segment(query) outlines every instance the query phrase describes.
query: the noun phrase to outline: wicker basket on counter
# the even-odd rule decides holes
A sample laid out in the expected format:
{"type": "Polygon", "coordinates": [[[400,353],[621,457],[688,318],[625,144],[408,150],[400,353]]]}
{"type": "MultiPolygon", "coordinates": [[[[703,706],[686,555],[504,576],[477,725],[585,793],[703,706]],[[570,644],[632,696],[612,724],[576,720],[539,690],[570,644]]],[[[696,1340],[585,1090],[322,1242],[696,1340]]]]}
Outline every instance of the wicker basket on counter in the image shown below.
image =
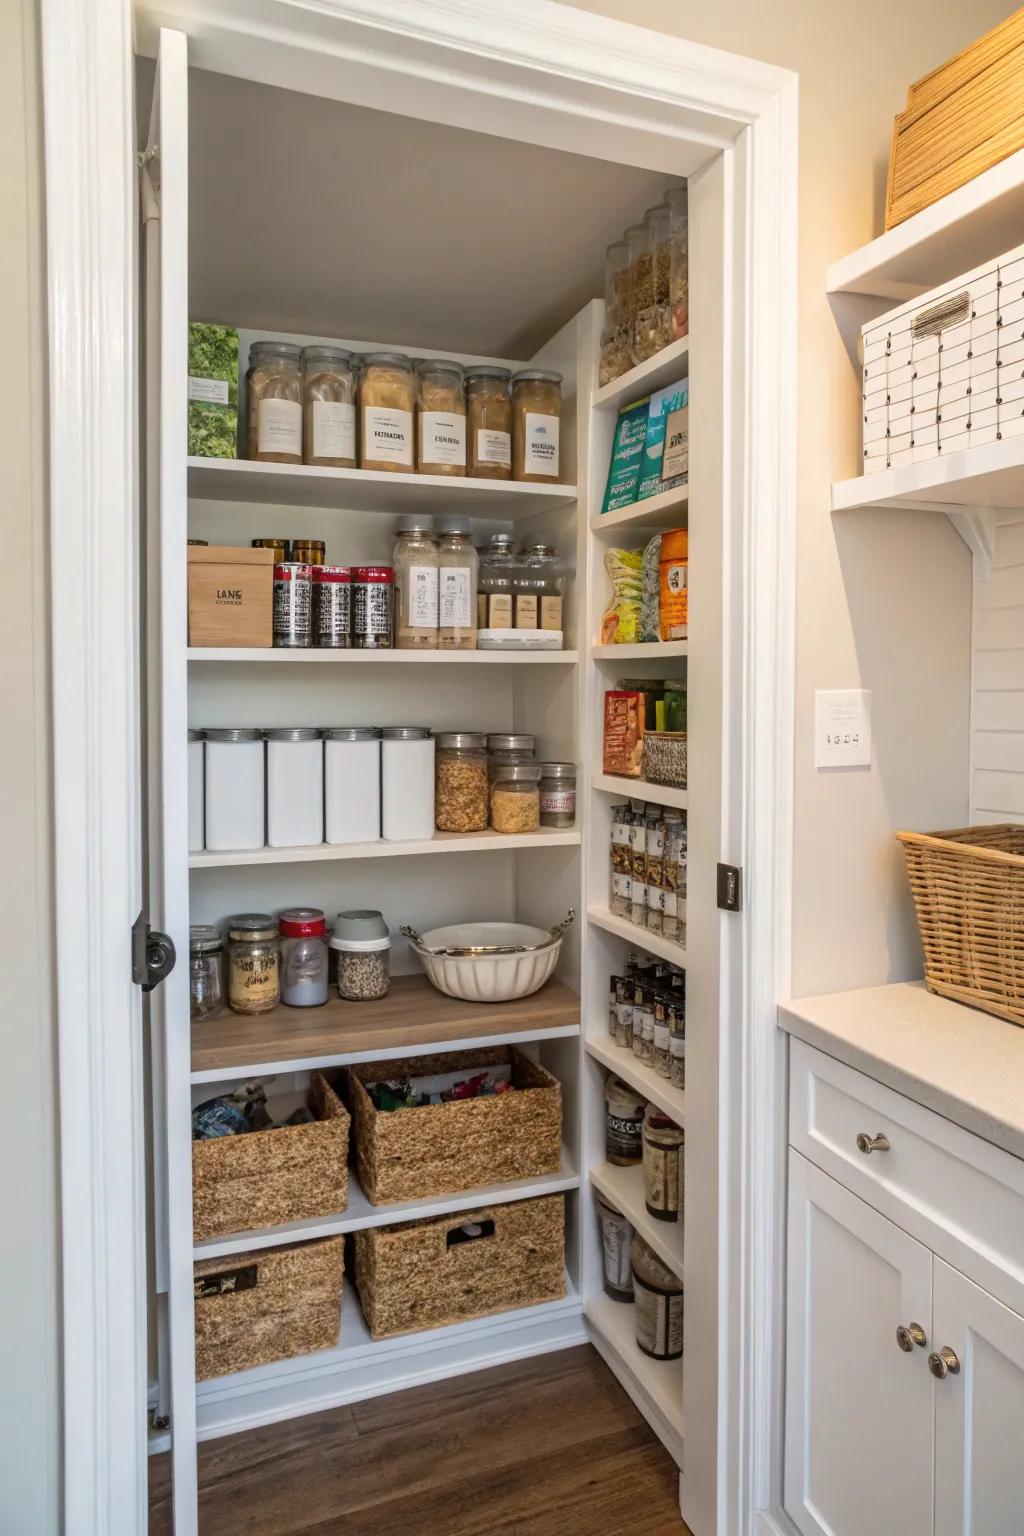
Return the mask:
{"type": "Polygon", "coordinates": [[[926,834],[898,832],[904,851],[925,954],[926,986],[932,992],[988,1012],[1020,1025],[1024,1024],[1024,825],[1000,824],[926,834]]]}

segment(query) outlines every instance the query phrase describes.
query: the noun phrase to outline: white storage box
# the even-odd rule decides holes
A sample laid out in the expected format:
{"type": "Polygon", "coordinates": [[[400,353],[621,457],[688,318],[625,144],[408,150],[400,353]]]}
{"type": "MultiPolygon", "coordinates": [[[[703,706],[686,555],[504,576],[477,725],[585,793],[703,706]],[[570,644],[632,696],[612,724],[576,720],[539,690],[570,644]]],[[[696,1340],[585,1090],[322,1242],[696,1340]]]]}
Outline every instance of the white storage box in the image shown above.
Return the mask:
{"type": "Polygon", "coordinates": [[[897,467],[1024,433],[1024,249],[1023,245],[952,282],[924,294],[862,328],[863,394],[863,456],[865,473],[897,467]]]}

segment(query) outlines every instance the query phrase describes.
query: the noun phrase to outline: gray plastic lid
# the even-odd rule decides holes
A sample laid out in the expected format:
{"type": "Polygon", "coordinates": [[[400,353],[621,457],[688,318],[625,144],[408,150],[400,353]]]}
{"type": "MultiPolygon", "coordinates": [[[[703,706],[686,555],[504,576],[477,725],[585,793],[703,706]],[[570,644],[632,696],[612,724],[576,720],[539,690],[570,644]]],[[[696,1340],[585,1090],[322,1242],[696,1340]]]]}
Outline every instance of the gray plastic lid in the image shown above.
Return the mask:
{"type": "Polygon", "coordinates": [[[398,533],[413,532],[423,532],[432,534],[434,530],[434,521],[432,516],[420,513],[412,513],[400,516],[397,523],[397,529],[398,533]]]}
{"type": "Polygon", "coordinates": [[[548,381],[561,385],[564,377],[559,372],[540,369],[527,369],[516,372],[512,378],[513,385],[520,381],[548,381]]]}
{"type": "Polygon", "coordinates": [[[189,933],[190,947],[191,952],[204,953],[211,952],[222,947],[222,938],[220,930],[216,925],[208,924],[190,925],[189,933]]]}
{"type": "Polygon", "coordinates": [[[381,729],[373,727],[333,727],[324,729],[323,734],[325,740],[335,741],[350,742],[377,740],[381,739],[381,729]]]}
{"type": "Polygon", "coordinates": [[[441,534],[457,534],[469,537],[471,530],[469,517],[457,514],[448,514],[441,518],[439,524],[439,530],[441,534]]]}
{"type": "Polygon", "coordinates": [[[303,348],[302,355],[305,364],[316,363],[338,364],[351,365],[352,359],[352,353],[344,349],[326,345],[314,345],[303,348]]]}
{"type": "Polygon", "coordinates": [[[467,731],[437,733],[436,741],[439,748],[448,749],[471,749],[486,750],[487,737],[484,733],[467,731]]]}
{"type": "Polygon", "coordinates": [[[413,366],[413,361],[408,355],[397,352],[375,352],[362,355],[362,364],[364,369],[374,366],[393,367],[412,370],[413,366]]]}
{"type": "Polygon", "coordinates": [[[261,339],[251,343],[249,353],[250,365],[255,355],[279,358],[283,361],[293,362],[297,365],[301,364],[303,350],[299,345],[265,339],[261,339]]]}
{"type": "Polygon", "coordinates": [[[487,746],[489,751],[527,751],[534,753],[537,740],[534,735],[526,734],[488,734],[487,739],[487,746]]]}
{"type": "Polygon", "coordinates": [[[277,937],[277,924],[272,915],[267,913],[250,912],[233,915],[227,919],[228,935],[238,935],[244,938],[251,938],[259,934],[277,937]]]}
{"type": "Polygon", "coordinates": [[[464,373],[464,366],[453,359],[435,358],[437,359],[421,359],[416,362],[417,373],[424,374],[437,370],[454,373],[461,378],[464,373]]]}
{"type": "Polygon", "coordinates": [[[289,727],[287,728],[276,728],[267,730],[265,734],[268,741],[287,742],[302,742],[320,740],[322,733],[320,729],[309,727],[289,727]]]}
{"type": "Polygon", "coordinates": [[[506,781],[536,783],[540,780],[542,773],[542,765],[535,762],[520,762],[518,763],[501,763],[494,765],[492,772],[495,781],[506,781]]]}
{"type": "Polygon", "coordinates": [[[204,733],[207,741],[218,742],[247,742],[262,741],[264,733],[260,730],[253,728],[207,728],[204,733]]]}
{"type": "Polygon", "coordinates": [[[543,778],[575,778],[577,774],[577,764],[568,762],[546,762],[541,765],[543,778]]]}
{"type": "Polygon", "coordinates": [[[429,728],[413,727],[387,727],[382,729],[382,740],[387,741],[411,741],[429,739],[431,735],[429,728]]]}
{"type": "Polygon", "coordinates": [[[357,910],[337,913],[329,941],[329,947],[336,949],[346,949],[363,950],[382,949],[390,946],[389,930],[381,912],[369,909],[357,910]]]}
{"type": "Polygon", "coordinates": [[[474,365],[465,369],[465,378],[466,382],[476,378],[507,380],[511,377],[511,370],[497,365],[474,365]]]}

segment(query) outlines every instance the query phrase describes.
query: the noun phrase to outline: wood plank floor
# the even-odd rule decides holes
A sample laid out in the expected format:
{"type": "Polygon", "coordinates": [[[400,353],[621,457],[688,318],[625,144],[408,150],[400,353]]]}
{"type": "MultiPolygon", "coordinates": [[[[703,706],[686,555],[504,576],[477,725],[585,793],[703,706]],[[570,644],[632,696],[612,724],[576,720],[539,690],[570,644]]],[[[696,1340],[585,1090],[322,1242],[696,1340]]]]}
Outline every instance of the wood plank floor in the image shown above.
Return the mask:
{"type": "MultiPolygon", "coordinates": [[[[591,1346],[583,1346],[201,1444],[200,1449],[200,1536],[519,1536],[687,1536],[678,1512],[677,1467],[591,1346]]],[[[170,1536],[169,1457],[150,1461],[150,1536],[170,1536]]]]}

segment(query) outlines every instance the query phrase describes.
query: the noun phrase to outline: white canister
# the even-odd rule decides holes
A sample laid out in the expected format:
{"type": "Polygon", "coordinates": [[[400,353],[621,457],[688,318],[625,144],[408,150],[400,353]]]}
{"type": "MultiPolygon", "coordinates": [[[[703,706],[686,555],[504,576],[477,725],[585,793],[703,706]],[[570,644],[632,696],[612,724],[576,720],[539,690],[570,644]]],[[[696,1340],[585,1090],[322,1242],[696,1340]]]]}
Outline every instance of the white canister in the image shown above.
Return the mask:
{"type": "Polygon", "coordinates": [[[205,845],[204,827],[204,734],[201,730],[188,729],[187,785],[188,819],[188,852],[202,851],[205,845]]]}
{"type": "Polygon", "coordinates": [[[434,741],[429,730],[417,727],[391,727],[383,729],[381,753],[382,805],[382,835],[385,840],[431,839],[435,832],[434,741]]]}
{"type": "Polygon", "coordinates": [[[263,732],[245,727],[205,730],[205,847],[209,851],[261,849],[265,843],[265,785],[263,732]]]}
{"type": "Polygon", "coordinates": [[[381,837],[381,734],[380,729],[367,727],[328,728],[324,733],[325,842],[336,845],[376,840],[381,837]]]}
{"type": "Polygon", "coordinates": [[[267,730],[267,842],[269,847],[290,847],[322,844],[324,835],[324,795],[323,744],[321,730],[309,727],[289,727],[267,730]]]}

